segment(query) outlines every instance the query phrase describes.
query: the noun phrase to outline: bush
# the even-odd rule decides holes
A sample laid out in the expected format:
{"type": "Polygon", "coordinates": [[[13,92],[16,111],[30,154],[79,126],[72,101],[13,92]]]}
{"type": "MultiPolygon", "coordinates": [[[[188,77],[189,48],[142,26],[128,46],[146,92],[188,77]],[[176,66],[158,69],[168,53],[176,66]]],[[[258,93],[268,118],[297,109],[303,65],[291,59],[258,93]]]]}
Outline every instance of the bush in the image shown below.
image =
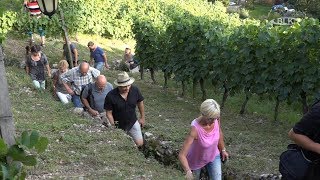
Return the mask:
{"type": "Polygon", "coordinates": [[[47,147],[48,143],[48,139],[44,137],[39,136],[38,132],[34,131],[30,132],[24,131],[21,136],[16,139],[16,143],[8,148],[3,139],[0,139],[0,162],[2,169],[0,176],[1,179],[25,179],[26,173],[23,165],[30,166],[34,166],[38,163],[36,158],[38,153],[44,152],[47,147]],[[9,162],[7,161],[9,158],[9,162]]]}

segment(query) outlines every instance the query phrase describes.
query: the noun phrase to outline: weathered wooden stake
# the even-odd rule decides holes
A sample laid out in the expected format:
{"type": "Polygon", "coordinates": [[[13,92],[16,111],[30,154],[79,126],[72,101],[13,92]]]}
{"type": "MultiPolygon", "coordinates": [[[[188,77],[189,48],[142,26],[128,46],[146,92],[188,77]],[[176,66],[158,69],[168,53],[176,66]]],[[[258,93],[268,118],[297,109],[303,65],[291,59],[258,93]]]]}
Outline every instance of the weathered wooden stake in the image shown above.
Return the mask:
{"type": "Polygon", "coordinates": [[[3,138],[7,145],[11,146],[11,145],[15,144],[15,129],[12,112],[11,109],[11,103],[9,98],[9,94],[7,81],[6,76],[4,62],[4,56],[1,44],[0,46],[0,128],[1,138],[3,138]]]}
{"type": "Polygon", "coordinates": [[[62,24],[62,28],[64,32],[64,35],[66,42],[68,50],[68,54],[70,61],[69,67],[70,66],[72,69],[74,66],[72,56],[70,47],[68,35],[64,19],[64,15],[61,7],[60,10],[60,15],[62,24]]]}

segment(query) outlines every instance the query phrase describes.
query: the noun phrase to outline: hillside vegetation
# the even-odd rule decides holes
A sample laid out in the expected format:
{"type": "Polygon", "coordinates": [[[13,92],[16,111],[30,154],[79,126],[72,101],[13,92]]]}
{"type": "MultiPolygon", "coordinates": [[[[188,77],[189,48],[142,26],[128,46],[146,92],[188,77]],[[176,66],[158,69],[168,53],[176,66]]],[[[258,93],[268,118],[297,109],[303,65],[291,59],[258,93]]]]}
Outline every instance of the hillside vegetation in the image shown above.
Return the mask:
{"type": "MultiPolygon", "coordinates": [[[[227,148],[232,158],[223,166],[224,172],[234,174],[239,179],[243,179],[247,174],[258,176],[265,173],[278,174],[278,157],[289,142],[287,133],[293,124],[302,116],[301,101],[305,109],[316,98],[319,85],[318,77],[319,37],[320,22],[314,19],[299,20],[292,26],[281,27],[251,19],[241,20],[237,14],[227,14],[226,9],[219,1],[214,4],[198,0],[179,1],[163,0],[159,1],[125,0],[116,1],[106,0],[89,1],[83,0],[65,0],[60,5],[65,14],[66,24],[74,42],[76,33],[79,42],[75,42],[80,53],[80,60],[88,60],[89,56],[87,42],[91,40],[106,50],[110,64],[121,58],[124,48],[128,44],[135,49],[136,55],[145,69],[154,70],[157,83],[146,72],[145,79],[141,80],[139,74],[133,74],[145,98],[147,127],[142,131],[149,132],[171,144],[174,149],[179,149],[188,131],[191,121],[199,115],[199,106],[203,98],[215,98],[223,107],[221,120],[227,148]]],[[[6,68],[15,121],[18,133],[27,130],[35,130],[48,137],[50,142],[48,150],[40,156],[40,163],[29,171],[29,179],[44,179],[48,178],[67,179],[85,178],[93,179],[183,179],[183,174],[178,166],[163,166],[151,156],[147,158],[136,148],[130,138],[119,129],[108,129],[96,123],[71,114],[72,105],[65,106],[51,97],[50,83],[47,91],[41,93],[33,89],[29,78],[22,69],[17,68],[24,57],[24,50],[27,40],[24,32],[28,29],[35,29],[39,26],[45,26],[47,31],[47,43],[43,51],[48,57],[51,65],[61,60],[62,48],[60,17],[56,14],[50,19],[45,17],[37,21],[29,21],[23,9],[11,7],[7,9],[0,9],[0,37],[6,56],[6,68]]],[[[104,72],[111,84],[116,78],[118,71],[111,70],[104,72]]]]}
{"type": "MultiPolygon", "coordinates": [[[[48,137],[50,142],[48,150],[41,157],[40,162],[36,168],[30,169],[29,178],[34,179],[42,179],[51,177],[58,178],[76,178],[80,177],[106,179],[113,177],[120,179],[182,179],[184,174],[177,167],[166,167],[160,164],[151,156],[147,159],[134,147],[134,143],[120,130],[113,130],[102,127],[96,123],[79,117],[71,113],[72,105],[64,106],[59,102],[53,99],[49,90],[44,93],[40,93],[33,89],[28,77],[23,70],[18,68],[19,62],[23,57],[23,49],[26,42],[12,37],[5,42],[4,47],[6,55],[7,73],[10,95],[12,102],[15,122],[18,132],[26,130],[35,130],[48,137]]],[[[223,167],[225,172],[234,173],[240,178],[247,174],[259,175],[265,173],[278,173],[278,157],[288,143],[287,133],[291,125],[286,123],[276,123],[255,111],[243,116],[239,116],[234,106],[240,99],[231,97],[222,112],[222,125],[225,135],[227,148],[231,155],[230,159],[223,167]]],[[[147,127],[143,130],[172,143],[173,148],[180,148],[187,132],[191,121],[199,115],[198,107],[201,102],[200,98],[192,99],[188,93],[183,99],[179,97],[180,91],[176,82],[169,80],[169,88],[164,91],[160,85],[154,85],[148,74],[142,81],[137,74],[132,74],[136,79],[135,83],[140,87],[145,99],[147,127]]],[[[111,62],[121,57],[124,42],[119,41],[99,39],[102,47],[107,50],[111,62]]],[[[44,51],[48,55],[50,62],[54,62],[56,58],[60,57],[62,41],[50,39],[44,51]]],[[[98,37],[80,36],[81,42],[76,44],[85,60],[88,56],[88,51],[85,46],[87,39],[94,39],[98,37]]],[[[262,106],[266,111],[268,102],[257,99],[249,105],[253,107],[262,106]]],[[[104,72],[111,84],[116,77],[117,71],[104,72]]],[[[222,93],[211,91],[207,96],[218,100],[222,97],[222,93]]],[[[161,82],[161,72],[157,72],[155,77],[161,82]]],[[[186,89],[191,90],[191,86],[186,89]]]]}

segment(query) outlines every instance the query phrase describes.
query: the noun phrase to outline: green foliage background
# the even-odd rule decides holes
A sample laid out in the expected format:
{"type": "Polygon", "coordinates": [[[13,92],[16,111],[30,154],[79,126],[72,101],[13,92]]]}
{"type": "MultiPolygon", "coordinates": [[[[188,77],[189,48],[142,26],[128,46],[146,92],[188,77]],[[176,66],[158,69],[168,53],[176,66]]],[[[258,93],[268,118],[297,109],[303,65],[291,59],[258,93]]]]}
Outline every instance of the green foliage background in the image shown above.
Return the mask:
{"type": "Polygon", "coordinates": [[[320,18],[320,1],[316,0],[290,0],[289,3],[293,4],[295,9],[308,13],[310,15],[311,15],[316,18],[320,18]]]}

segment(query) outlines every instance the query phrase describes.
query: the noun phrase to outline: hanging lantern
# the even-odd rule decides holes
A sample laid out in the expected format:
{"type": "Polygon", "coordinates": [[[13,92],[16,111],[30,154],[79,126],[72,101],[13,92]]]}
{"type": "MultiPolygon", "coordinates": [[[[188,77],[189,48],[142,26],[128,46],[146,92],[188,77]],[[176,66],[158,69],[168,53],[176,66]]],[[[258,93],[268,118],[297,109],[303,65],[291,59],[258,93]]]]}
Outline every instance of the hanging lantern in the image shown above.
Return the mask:
{"type": "Polygon", "coordinates": [[[42,13],[50,17],[56,12],[58,5],[58,0],[37,0],[39,6],[42,13]]]}

